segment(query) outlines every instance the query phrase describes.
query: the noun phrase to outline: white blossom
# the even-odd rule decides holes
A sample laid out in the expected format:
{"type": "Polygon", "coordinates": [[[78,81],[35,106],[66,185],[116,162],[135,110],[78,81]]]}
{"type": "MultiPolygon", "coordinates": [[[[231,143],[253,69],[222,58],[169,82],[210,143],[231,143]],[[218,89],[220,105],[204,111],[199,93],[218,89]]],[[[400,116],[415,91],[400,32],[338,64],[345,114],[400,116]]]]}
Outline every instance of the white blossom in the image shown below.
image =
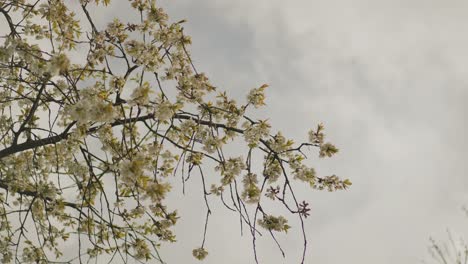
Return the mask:
{"type": "Polygon", "coordinates": [[[245,141],[249,144],[250,147],[254,147],[257,146],[258,142],[269,135],[269,131],[271,126],[265,121],[261,121],[256,124],[250,124],[246,122],[243,126],[246,128],[244,132],[244,137],[245,141]]]}
{"type": "Polygon", "coordinates": [[[269,85],[263,84],[261,87],[252,89],[247,96],[247,100],[249,104],[251,104],[256,108],[265,105],[265,101],[264,103],[265,98],[264,91],[268,86],[269,85]]]}
{"type": "Polygon", "coordinates": [[[155,111],[155,118],[159,120],[160,121],[166,121],[170,119],[174,114],[173,106],[168,100],[164,100],[157,105],[155,111]]]}
{"type": "Polygon", "coordinates": [[[150,87],[148,82],[144,82],[141,86],[139,86],[133,90],[130,101],[129,101],[131,105],[147,105],[149,102],[149,97],[150,91],[151,93],[150,87]]]}
{"type": "Polygon", "coordinates": [[[246,167],[242,159],[242,157],[237,157],[235,158],[230,158],[223,163],[215,167],[216,171],[221,171],[221,175],[223,176],[222,182],[224,186],[232,182],[232,180],[242,172],[246,167]]]}
{"type": "Polygon", "coordinates": [[[113,106],[111,102],[107,102],[95,95],[84,93],[84,96],[76,103],[67,107],[65,111],[69,118],[78,122],[78,124],[82,124],[87,123],[91,121],[96,122],[111,122],[116,118],[116,113],[113,106]]]}

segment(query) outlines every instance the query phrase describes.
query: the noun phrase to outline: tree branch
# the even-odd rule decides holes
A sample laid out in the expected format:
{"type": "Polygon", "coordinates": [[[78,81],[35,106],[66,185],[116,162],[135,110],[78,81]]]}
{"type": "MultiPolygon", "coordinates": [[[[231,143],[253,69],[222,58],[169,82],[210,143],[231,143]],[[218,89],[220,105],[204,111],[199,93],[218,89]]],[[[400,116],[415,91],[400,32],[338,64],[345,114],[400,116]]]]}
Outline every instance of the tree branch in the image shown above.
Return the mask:
{"type": "MultiPolygon", "coordinates": [[[[76,122],[72,122],[61,134],[58,135],[42,139],[25,142],[21,144],[13,145],[0,151],[0,159],[19,152],[40,147],[57,143],[69,137],[71,133],[68,132],[76,122]]],[[[221,128],[239,133],[245,133],[242,129],[226,126],[225,124],[217,123],[205,120],[200,120],[196,118],[186,115],[176,114],[172,117],[175,119],[184,120],[192,120],[197,123],[203,125],[209,126],[215,128],[221,128]]],[[[118,120],[111,123],[112,128],[113,127],[129,123],[132,123],[146,120],[155,118],[153,114],[149,114],[143,116],[118,120]]],[[[100,126],[90,128],[87,132],[87,134],[93,133],[98,130],[100,126]]]]}

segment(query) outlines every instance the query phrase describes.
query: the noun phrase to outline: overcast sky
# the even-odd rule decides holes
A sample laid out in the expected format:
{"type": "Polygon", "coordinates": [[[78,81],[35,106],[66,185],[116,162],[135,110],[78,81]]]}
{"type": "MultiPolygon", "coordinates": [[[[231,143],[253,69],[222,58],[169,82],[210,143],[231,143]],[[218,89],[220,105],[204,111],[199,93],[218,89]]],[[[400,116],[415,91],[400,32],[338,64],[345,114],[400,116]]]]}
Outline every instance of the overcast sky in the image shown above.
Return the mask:
{"type": "MultiPolygon", "coordinates": [[[[468,124],[466,120],[468,92],[468,27],[468,2],[451,0],[314,1],[306,0],[274,1],[184,0],[161,2],[174,20],[187,18],[186,29],[193,38],[193,57],[198,68],[208,73],[215,85],[241,99],[246,91],[265,82],[269,84],[267,106],[260,116],[268,116],[276,128],[293,138],[304,139],[306,131],[320,121],[325,123],[329,138],[341,148],[340,154],[334,159],[312,161],[322,175],[335,173],[351,179],[354,184],[349,191],[338,193],[304,191],[300,195],[311,202],[313,215],[306,221],[310,245],[306,263],[413,264],[427,257],[428,238],[432,235],[443,240],[447,226],[460,235],[467,234],[468,222],[460,208],[468,202],[467,143],[468,124]]],[[[210,229],[207,247],[211,254],[205,263],[253,263],[249,239],[239,240],[236,220],[229,221],[217,215],[224,213],[220,210],[214,216],[216,225],[210,229]]],[[[298,247],[302,246],[298,233],[282,238],[288,259],[282,260],[272,241],[261,242],[259,253],[264,263],[296,263],[298,247]]],[[[199,241],[198,231],[189,232],[193,220],[183,219],[178,233],[181,240],[179,250],[190,244],[190,236],[199,241]]],[[[191,263],[189,253],[181,251],[177,255],[165,254],[169,263],[191,263]]]]}
{"type": "MultiPolygon", "coordinates": [[[[267,107],[256,116],[270,119],[275,129],[280,129],[290,138],[305,140],[307,131],[319,122],[325,122],[329,138],[341,148],[338,157],[328,160],[310,159],[320,175],[336,174],[352,180],[354,184],[349,191],[332,193],[301,189],[298,196],[311,202],[312,214],[306,221],[309,246],[306,263],[415,264],[428,257],[427,250],[431,234],[442,240],[446,239],[445,230],[448,226],[458,235],[468,234],[468,222],[460,209],[468,200],[467,154],[468,144],[466,137],[468,125],[464,116],[467,112],[468,84],[468,31],[467,2],[451,0],[319,1],[301,0],[279,1],[273,0],[241,1],[217,0],[160,1],[173,20],[187,19],[186,32],[193,37],[192,53],[196,68],[207,73],[215,85],[241,101],[249,89],[269,83],[267,107]]],[[[201,243],[204,220],[204,209],[200,186],[194,181],[187,188],[187,196],[181,197],[180,190],[171,195],[173,206],[178,208],[182,217],[176,229],[179,243],[162,247],[162,256],[169,263],[195,263],[190,251],[201,243]]],[[[213,204],[216,209],[211,217],[206,246],[209,256],[204,263],[254,263],[250,236],[239,237],[238,218],[227,210],[213,204]]],[[[300,258],[302,242],[297,221],[292,220],[293,228],[289,236],[279,236],[288,258],[282,258],[273,241],[261,238],[258,248],[261,263],[297,263],[300,258]]],[[[95,14],[103,21],[110,21],[114,16],[127,17],[127,7],[117,5],[105,13],[95,14]]]]}
{"type": "MultiPolygon", "coordinates": [[[[468,162],[467,122],[468,76],[468,2],[453,0],[360,0],[348,1],[282,0],[186,0],[172,1],[159,1],[173,20],[187,19],[186,30],[193,40],[192,53],[197,68],[206,73],[220,90],[227,90],[233,97],[243,100],[249,89],[268,82],[267,107],[258,113],[257,118],[269,118],[275,129],[281,130],[290,138],[305,140],[309,129],[323,121],[326,127],[328,138],[340,148],[339,156],[325,160],[312,157],[311,162],[320,175],[336,174],[352,180],[353,186],[348,191],[332,193],[301,189],[297,196],[310,202],[312,211],[306,223],[309,246],[306,263],[328,264],[349,263],[372,264],[415,264],[427,257],[428,238],[432,235],[443,240],[447,226],[458,235],[468,234],[468,221],[460,207],[468,203],[468,162]]],[[[212,264],[254,263],[250,236],[240,237],[237,216],[218,206],[210,220],[206,246],[210,254],[204,263],[212,264]]],[[[195,263],[190,251],[199,245],[202,237],[204,218],[203,198],[196,183],[189,186],[185,198],[179,192],[172,194],[173,205],[179,207],[182,218],[177,227],[178,244],[163,247],[161,254],[168,263],[195,263]]],[[[292,220],[293,228],[289,236],[279,236],[288,258],[282,258],[273,241],[267,238],[260,241],[258,251],[261,263],[297,263],[300,258],[302,244],[298,223],[292,220]]],[[[116,6],[110,12],[100,14],[100,19],[110,21],[114,16],[125,17],[127,9],[116,6]]]]}

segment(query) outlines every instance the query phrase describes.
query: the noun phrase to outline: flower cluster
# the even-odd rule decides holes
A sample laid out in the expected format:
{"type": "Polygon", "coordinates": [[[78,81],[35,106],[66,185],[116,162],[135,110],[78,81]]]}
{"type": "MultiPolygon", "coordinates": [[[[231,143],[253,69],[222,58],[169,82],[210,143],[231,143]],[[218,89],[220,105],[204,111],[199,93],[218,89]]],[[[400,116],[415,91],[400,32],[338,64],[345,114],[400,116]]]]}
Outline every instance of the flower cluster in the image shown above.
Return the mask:
{"type": "Polygon", "coordinates": [[[103,63],[107,55],[113,55],[114,53],[114,46],[112,45],[106,45],[105,40],[106,42],[106,37],[104,32],[94,32],[93,35],[94,37],[90,43],[92,49],[90,49],[90,53],[88,54],[87,61],[88,63],[91,67],[95,67],[101,63],[103,63]]]}
{"type": "Polygon", "coordinates": [[[158,47],[154,45],[146,44],[143,42],[135,40],[129,40],[125,42],[125,47],[128,54],[132,56],[137,64],[146,67],[148,71],[155,71],[158,69],[162,62],[159,51],[158,47]]]}
{"type": "Polygon", "coordinates": [[[265,196],[273,200],[274,200],[278,197],[277,196],[280,192],[280,187],[278,186],[274,187],[270,186],[266,191],[266,192],[265,196]]]}
{"type": "Polygon", "coordinates": [[[242,198],[248,203],[254,204],[259,202],[261,193],[260,188],[256,185],[258,184],[257,175],[252,173],[248,173],[244,178],[243,180],[244,190],[242,194],[242,198]]]}
{"type": "Polygon", "coordinates": [[[293,172],[294,178],[298,179],[302,181],[307,182],[308,182],[312,187],[315,182],[316,177],[316,173],[314,169],[306,166],[302,162],[304,158],[300,155],[294,155],[290,157],[289,162],[290,167],[293,172]]]}
{"type": "Polygon", "coordinates": [[[266,159],[265,161],[263,175],[267,178],[269,183],[273,183],[277,181],[280,176],[282,172],[282,169],[280,164],[278,160],[276,159],[266,159]]]}
{"type": "Polygon", "coordinates": [[[309,133],[309,143],[316,145],[320,147],[319,157],[323,158],[324,157],[331,157],[335,154],[338,153],[339,149],[337,148],[332,144],[328,142],[324,144],[325,134],[323,133],[324,129],[324,125],[322,123],[318,124],[318,125],[316,130],[310,130],[309,133]]]}
{"type": "Polygon", "coordinates": [[[147,19],[157,22],[157,23],[162,25],[166,25],[168,19],[168,15],[166,14],[162,8],[159,8],[154,5],[154,2],[149,9],[147,13],[147,19]]]}
{"type": "MultiPolygon", "coordinates": [[[[9,247],[9,243],[11,243],[11,241],[9,241],[9,238],[4,236],[0,236],[0,253],[2,256],[2,258],[0,259],[2,263],[10,263],[13,257],[13,254],[9,247]]],[[[2,220],[1,231],[6,231],[6,220],[5,222],[3,218],[2,220]]]]}
{"type": "Polygon", "coordinates": [[[24,248],[23,251],[23,260],[22,258],[23,263],[46,263],[46,257],[43,250],[41,248],[33,246],[32,243],[29,241],[25,242],[29,244],[29,246],[24,248]]]}
{"type": "Polygon", "coordinates": [[[138,183],[144,176],[145,169],[149,168],[148,167],[148,159],[141,152],[131,159],[127,159],[120,162],[119,170],[121,177],[121,181],[125,184],[130,187],[138,183]]]}
{"type": "Polygon", "coordinates": [[[149,84],[148,82],[144,82],[143,84],[134,89],[131,95],[131,99],[128,101],[133,105],[141,105],[143,106],[148,104],[149,102],[149,94],[151,93],[151,89],[149,84]]]}
{"type": "Polygon", "coordinates": [[[324,130],[324,126],[322,123],[318,124],[318,125],[316,130],[310,130],[308,134],[309,134],[309,142],[313,144],[322,144],[325,136],[323,132],[324,130]]]}
{"type": "Polygon", "coordinates": [[[212,135],[208,135],[203,141],[204,144],[203,149],[205,151],[210,154],[211,154],[217,151],[221,145],[222,143],[222,139],[212,135]]]}
{"type": "Polygon", "coordinates": [[[242,157],[239,157],[235,158],[230,158],[228,159],[214,168],[218,171],[221,171],[221,174],[223,177],[221,181],[223,185],[227,185],[231,183],[235,178],[236,176],[240,175],[240,174],[246,167],[243,161],[242,162],[242,157]]]}
{"type": "Polygon", "coordinates": [[[188,162],[191,164],[196,165],[200,165],[202,164],[202,160],[204,156],[202,153],[198,152],[194,152],[190,154],[189,154],[186,160],[188,162]]]}
{"type": "Polygon", "coordinates": [[[196,131],[197,127],[197,123],[194,121],[190,119],[191,120],[186,120],[181,123],[179,127],[180,131],[181,134],[186,137],[191,138],[196,131]]]}
{"type": "Polygon", "coordinates": [[[70,119],[78,122],[78,124],[85,124],[89,122],[111,122],[116,118],[116,113],[112,104],[112,103],[105,100],[99,96],[99,92],[92,88],[87,88],[80,91],[80,99],[75,104],[67,106],[68,107],[64,110],[70,119]]]}
{"type": "Polygon", "coordinates": [[[166,121],[170,119],[174,114],[174,107],[176,107],[167,100],[163,100],[156,106],[155,113],[155,118],[160,121],[166,121]]]}
{"type": "Polygon", "coordinates": [[[266,119],[255,124],[251,124],[247,122],[244,123],[243,127],[245,128],[244,133],[244,138],[245,140],[248,144],[250,148],[256,147],[257,146],[259,141],[264,138],[268,136],[270,131],[271,126],[266,122],[266,119]]]}
{"type": "Polygon", "coordinates": [[[276,216],[270,215],[264,215],[263,219],[258,219],[258,224],[262,227],[268,230],[280,232],[285,231],[283,232],[287,232],[290,227],[287,223],[288,223],[287,219],[282,216],[274,217],[276,216]]]}
{"type": "Polygon", "coordinates": [[[97,133],[102,145],[101,149],[112,155],[116,154],[118,154],[114,151],[118,149],[120,144],[119,140],[115,137],[113,132],[112,127],[110,124],[104,124],[97,132],[97,133]]]}
{"type": "Polygon", "coordinates": [[[11,40],[7,39],[5,42],[4,46],[0,46],[0,62],[5,62],[9,60],[14,53],[14,45],[11,45],[11,40]]]}
{"type": "Polygon", "coordinates": [[[55,76],[59,74],[61,74],[67,71],[69,71],[68,70],[70,66],[70,62],[68,58],[65,54],[61,53],[63,54],[58,54],[52,57],[49,62],[48,65],[48,72],[49,72],[51,76],[55,76]]]}
{"type": "Polygon", "coordinates": [[[142,259],[147,260],[151,258],[150,256],[150,252],[151,253],[147,243],[144,240],[136,238],[132,246],[133,246],[134,251],[134,254],[137,259],[142,259]]]}
{"type": "Polygon", "coordinates": [[[325,189],[331,192],[337,190],[342,190],[346,189],[353,184],[351,182],[349,179],[342,180],[338,177],[336,175],[332,175],[330,176],[326,176],[317,180],[316,185],[315,183],[313,187],[320,190],[324,190],[325,189]]]}
{"type": "Polygon", "coordinates": [[[320,144],[320,150],[319,155],[321,158],[326,157],[331,157],[335,154],[338,153],[339,149],[334,146],[334,145],[330,143],[320,144]]]}
{"type": "Polygon", "coordinates": [[[238,122],[240,117],[245,111],[244,107],[239,107],[234,99],[228,97],[227,93],[224,91],[225,92],[221,92],[215,97],[217,98],[216,102],[216,106],[221,109],[227,110],[222,112],[222,118],[226,119],[228,124],[232,124],[229,126],[236,126],[237,122],[238,122]],[[236,119],[236,122],[232,123],[233,122],[229,120],[232,119],[236,119]]]}
{"type": "Polygon", "coordinates": [[[215,87],[210,84],[209,80],[204,73],[199,73],[199,74],[184,76],[178,79],[178,84],[177,89],[178,87],[180,93],[178,98],[184,98],[191,102],[196,102],[203,103],[203,96],[208,92],[214,91],[215,87]]]}
{"type": "Polygon", "coordinates": [[[107,25],[106,34],[108,37],[110,41],[118,41],[119,43],[123,43],[128,37],[128,35],[125,29],[125,25],[118,19],[114,18],[113,22],[107,25]]]}
{"type": "Polygon", "coordinates": [[[208,252],[203,248],[197,248],[192,251],[192,254],[196,259],[201,260],[205,259],[208,254],[208,252]]]}
{"type": "Polygon", "coordinates": [[[158,167],[159,176],[160,175],[166,177],[172,174],[174,170],[174,163],[177,162],[178,158],[179,158],[178,155],[173,155],[170,151],[166,150],[167,151],[157,153],[155,158],[158,162],[161,158],[162,160],[162,164],[158,164],[154,163],[152,164],[158,167]]]}
{"type": "Polygon", "coordinates": [[[273,151],[276,153],[281,153],[287,150],[292,146],[294,142],[292,140],[288,140],[283,136],[281,132],[278,132],[273,138],[273,139],[268,140],[268,144],[272,151],[273,151]]]}
{"type": "Polygon", "coordinates": [[[47,3],[40,4],[36,11],[36,14],[43,18],[45,17],[50,23],[53,29],[56,33],[55,38],[56,42],[60,44],[59,50],[66,49],[73,49],[76,44],[73,40],[78,37],[81,33],[80,21],[75,18],[75,13],[68,9],[67,5],[63,1],[59,0],[52,0],[47,3]]]}
{"type": "Polygon", "coordinates": [[[256,108],[260,107],[264,105],[265,105],[265,96],[264,92],[265,90],[268,86],[267,84],[263,84],[261,87],[252,89],[247,96],[247,101],[248,103],[253,105],[256,108]]]}
{"type": "Polygon", "coordinates": [[[215,194],[216,196],[220,196],[223,192],[224,191],[224,187],[222,186],[217,186],[214,184],[212,184],[211,187],[210,192],[211,194],[215,194]]]}
{"type": "Polygon", "coordinates": [[[145,190],[146,192],[146,196],[144,197],[149,197],[153,203],[159,203],[165,198],[167,193],[171,190],[171,185],[168,183],[164,183],[152,182],[150,183],[149,183],[145,190]]]}

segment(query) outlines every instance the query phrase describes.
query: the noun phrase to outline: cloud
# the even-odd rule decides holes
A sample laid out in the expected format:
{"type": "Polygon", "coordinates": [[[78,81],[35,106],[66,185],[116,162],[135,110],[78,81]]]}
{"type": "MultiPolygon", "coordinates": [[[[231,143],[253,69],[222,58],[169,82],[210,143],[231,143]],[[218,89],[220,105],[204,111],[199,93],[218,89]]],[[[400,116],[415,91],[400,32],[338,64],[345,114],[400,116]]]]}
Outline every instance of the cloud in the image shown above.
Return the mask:
{"type": "MultiPolygon", "coordinates": [[[[311,247],[309,261],[317,263],[413,263],[424,257],[427,238],[431,233],[450,225],[463,229],[459,207],[466,201],[466,167],[463,160],[467,153],[465,136],[468,126],[464,116],[468,109],[463,98],[467,98],[466,47],[468,36],[458,33],[458,29],[466,26],[468,20],[461,10],[466,9],[467,3],[460,1],[352,1],[292,1],[286,2],[205,1],[168,7],[179,16],[188,18],[190,31],[194,41],[194,55],[215,79],[220,87],[247,85],[239,89],[243,92],[257,80],[271,84],[267,108],[259,116],[270,116],[275,127],[280,128],[293,138],[305,138],[304,132],[318,121],[325,121],[331,139],[343,150],[338,157],[329,161],[314,160],[321,172],[338,174],[351,178],[355,183],[349,192],[335,194],[302,192],[303,197],[311,197],[314,212],[308,224],[311,247]],[[236,60],[237,56],[249,59],[249,67],[236,60]],[[236,70],[234,74],[226,74],[225,67],[236,70]]],[[[294,250],[287,240],[289,252],[294,250]]]]}

